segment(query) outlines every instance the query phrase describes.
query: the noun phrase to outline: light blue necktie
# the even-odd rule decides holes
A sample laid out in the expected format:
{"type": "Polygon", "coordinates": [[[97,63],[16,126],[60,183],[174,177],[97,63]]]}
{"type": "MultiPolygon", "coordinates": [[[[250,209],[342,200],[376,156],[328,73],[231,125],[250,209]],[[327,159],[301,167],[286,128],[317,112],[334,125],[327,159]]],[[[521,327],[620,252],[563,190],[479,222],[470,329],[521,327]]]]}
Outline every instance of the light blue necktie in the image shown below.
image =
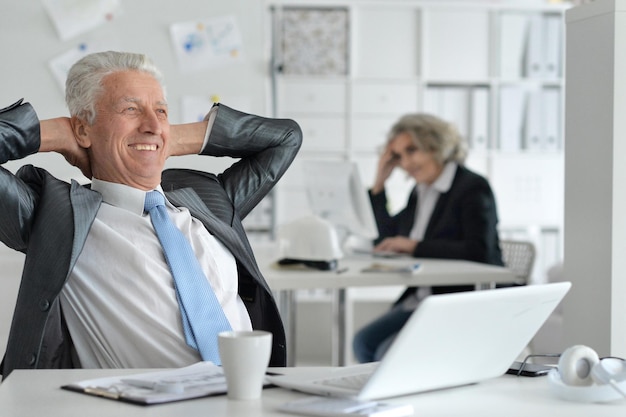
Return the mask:
{"type": "Polygon", "coordinates": [[[157,191],[151,191],[146,194],[144,209],[150,213],[152,223],[162,247],[174,280],[178,300],[180,307],[186,340],[188,345],[198,350],[205,361],[211,361],[218,365],[221,364],[218,350],[217,333],[232,329],[213,291],[202,270],[190,244],[187,239],[171,220],[164,204],[165,200],[163,195],[157,191]]]}

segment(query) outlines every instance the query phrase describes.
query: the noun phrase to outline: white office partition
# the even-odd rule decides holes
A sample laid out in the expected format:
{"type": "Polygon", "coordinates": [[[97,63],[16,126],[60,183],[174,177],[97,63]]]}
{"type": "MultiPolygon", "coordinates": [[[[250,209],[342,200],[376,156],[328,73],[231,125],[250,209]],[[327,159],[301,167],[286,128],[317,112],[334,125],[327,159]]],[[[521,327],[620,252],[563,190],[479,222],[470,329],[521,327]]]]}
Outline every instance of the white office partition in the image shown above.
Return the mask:
{"type": "Polygon", "coordinates": [[[626,356],[626,220],[626,97],[626,0],[599,0],[571,9],[566,14],[566,73],[565,158],[564,277],[574,283],[564,303],[564,338],[567,345],[581,343],[590,345],[602,355],[626,356]]]}

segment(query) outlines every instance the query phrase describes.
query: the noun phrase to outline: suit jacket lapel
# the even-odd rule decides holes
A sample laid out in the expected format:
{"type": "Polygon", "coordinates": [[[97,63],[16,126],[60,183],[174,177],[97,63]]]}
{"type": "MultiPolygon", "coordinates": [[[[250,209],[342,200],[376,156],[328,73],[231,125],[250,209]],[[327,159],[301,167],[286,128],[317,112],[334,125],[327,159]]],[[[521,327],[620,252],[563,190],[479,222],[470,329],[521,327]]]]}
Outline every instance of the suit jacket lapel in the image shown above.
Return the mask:
{"type": "Polygon", "coordinates": [[[440,195],[438,199],[428,224],[427,228],[425,232],[424,238],[428,238],[432,235],[438,224],[441,220],[444,213],[445,208],[447,205],[447,201],[449,198],[449,191],[440,195]]]}
{"type": "Polygon", "coordinates": [[[72,250],[70,261],[70,271],[72,270],[81,252],[99,208],[102,201],[102,198],[100,194],[89,189],[72,180],[70,191],[70,200],[73,210],[74,232],[72,250]]]}
{"type": "Polygon", "coordinates": [[[446,192],[440,195],[436,204],[430,220],[425,233],[425,238],[432,236],[437,226],[440,222],[445,220],[443,217],[446,212],[445,208],[448,207],[448,202],[451,197],[452,193],[459,193],[456,191],[455,184],[458,182],[459,178],[462,174],[462,167],[458,166],[455,173],[450,189],[446,192]]]}
{"type": "MultiPolygon", "coordinates": [[[[216,216],[211,211],[194,190],[190,188],[183,188],[165,192],[169,201],[176,206],[188,208],[192,215],[203,223],[209,232],[216,236],[247,269],[255,273],[257,277],[263,277],[253,257],[252,250],[244,250],[241,248],[250,248],[244,242],[234,229],[216,216]]],[[[265,282],[261,280],[262,284],[270,291],[265,282]]]]}

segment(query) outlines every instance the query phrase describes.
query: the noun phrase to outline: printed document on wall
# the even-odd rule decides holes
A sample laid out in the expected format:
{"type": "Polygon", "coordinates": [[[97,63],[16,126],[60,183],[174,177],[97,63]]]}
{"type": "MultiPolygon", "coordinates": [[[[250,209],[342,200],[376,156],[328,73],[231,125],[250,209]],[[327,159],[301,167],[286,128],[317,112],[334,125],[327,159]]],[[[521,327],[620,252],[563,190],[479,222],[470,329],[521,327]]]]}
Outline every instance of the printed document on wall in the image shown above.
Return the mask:
{"type": "Polygon", "coordinates": [[[120,0],[44,0],[43,4],[54,25],[61,40],[67,40],[81,34],[93,29],[113,19],[114,15],[118,13],[120,4],[120,0]]]}
{"type": "Polygon", "coordinates": [[[198,21],[193,21],[173,24],[170,29],[172,43],[178,60],[180,70],[185,73],[232,64],[243,60],[243,45],[238,25],[233,15],[198,21]]]}
{"type": "Polygon", "coordinates": [[[95,42],[89,43],[81,43],[75,47],[68,50],[53,58],[49,62],[49,67],[55,78],[62,92],[65,92],[65,86],[67,75],[72,65],[85,56],[92,53],[118,49],[108,42],[105,43],[95,42]]]}

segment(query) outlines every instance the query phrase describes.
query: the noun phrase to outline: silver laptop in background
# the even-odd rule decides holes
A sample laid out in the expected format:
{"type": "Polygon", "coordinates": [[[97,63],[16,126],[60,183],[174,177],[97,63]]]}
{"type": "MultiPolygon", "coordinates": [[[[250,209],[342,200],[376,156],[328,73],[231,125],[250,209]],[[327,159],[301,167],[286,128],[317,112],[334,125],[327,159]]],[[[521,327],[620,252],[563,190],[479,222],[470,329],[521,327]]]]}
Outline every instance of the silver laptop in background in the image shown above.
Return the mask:
{"type": "Polygon", "coordinates": [[[381,399],[474,383],[503,375],[522,352],[571,287],[569,282],[556,283],[428,296],[414,312],[380,362],[335,368],[323,375],[318,372],[298,372],[267,377],[271,383],[282,387],[319,395],[349,397],[365,400],[381,399]]]}

